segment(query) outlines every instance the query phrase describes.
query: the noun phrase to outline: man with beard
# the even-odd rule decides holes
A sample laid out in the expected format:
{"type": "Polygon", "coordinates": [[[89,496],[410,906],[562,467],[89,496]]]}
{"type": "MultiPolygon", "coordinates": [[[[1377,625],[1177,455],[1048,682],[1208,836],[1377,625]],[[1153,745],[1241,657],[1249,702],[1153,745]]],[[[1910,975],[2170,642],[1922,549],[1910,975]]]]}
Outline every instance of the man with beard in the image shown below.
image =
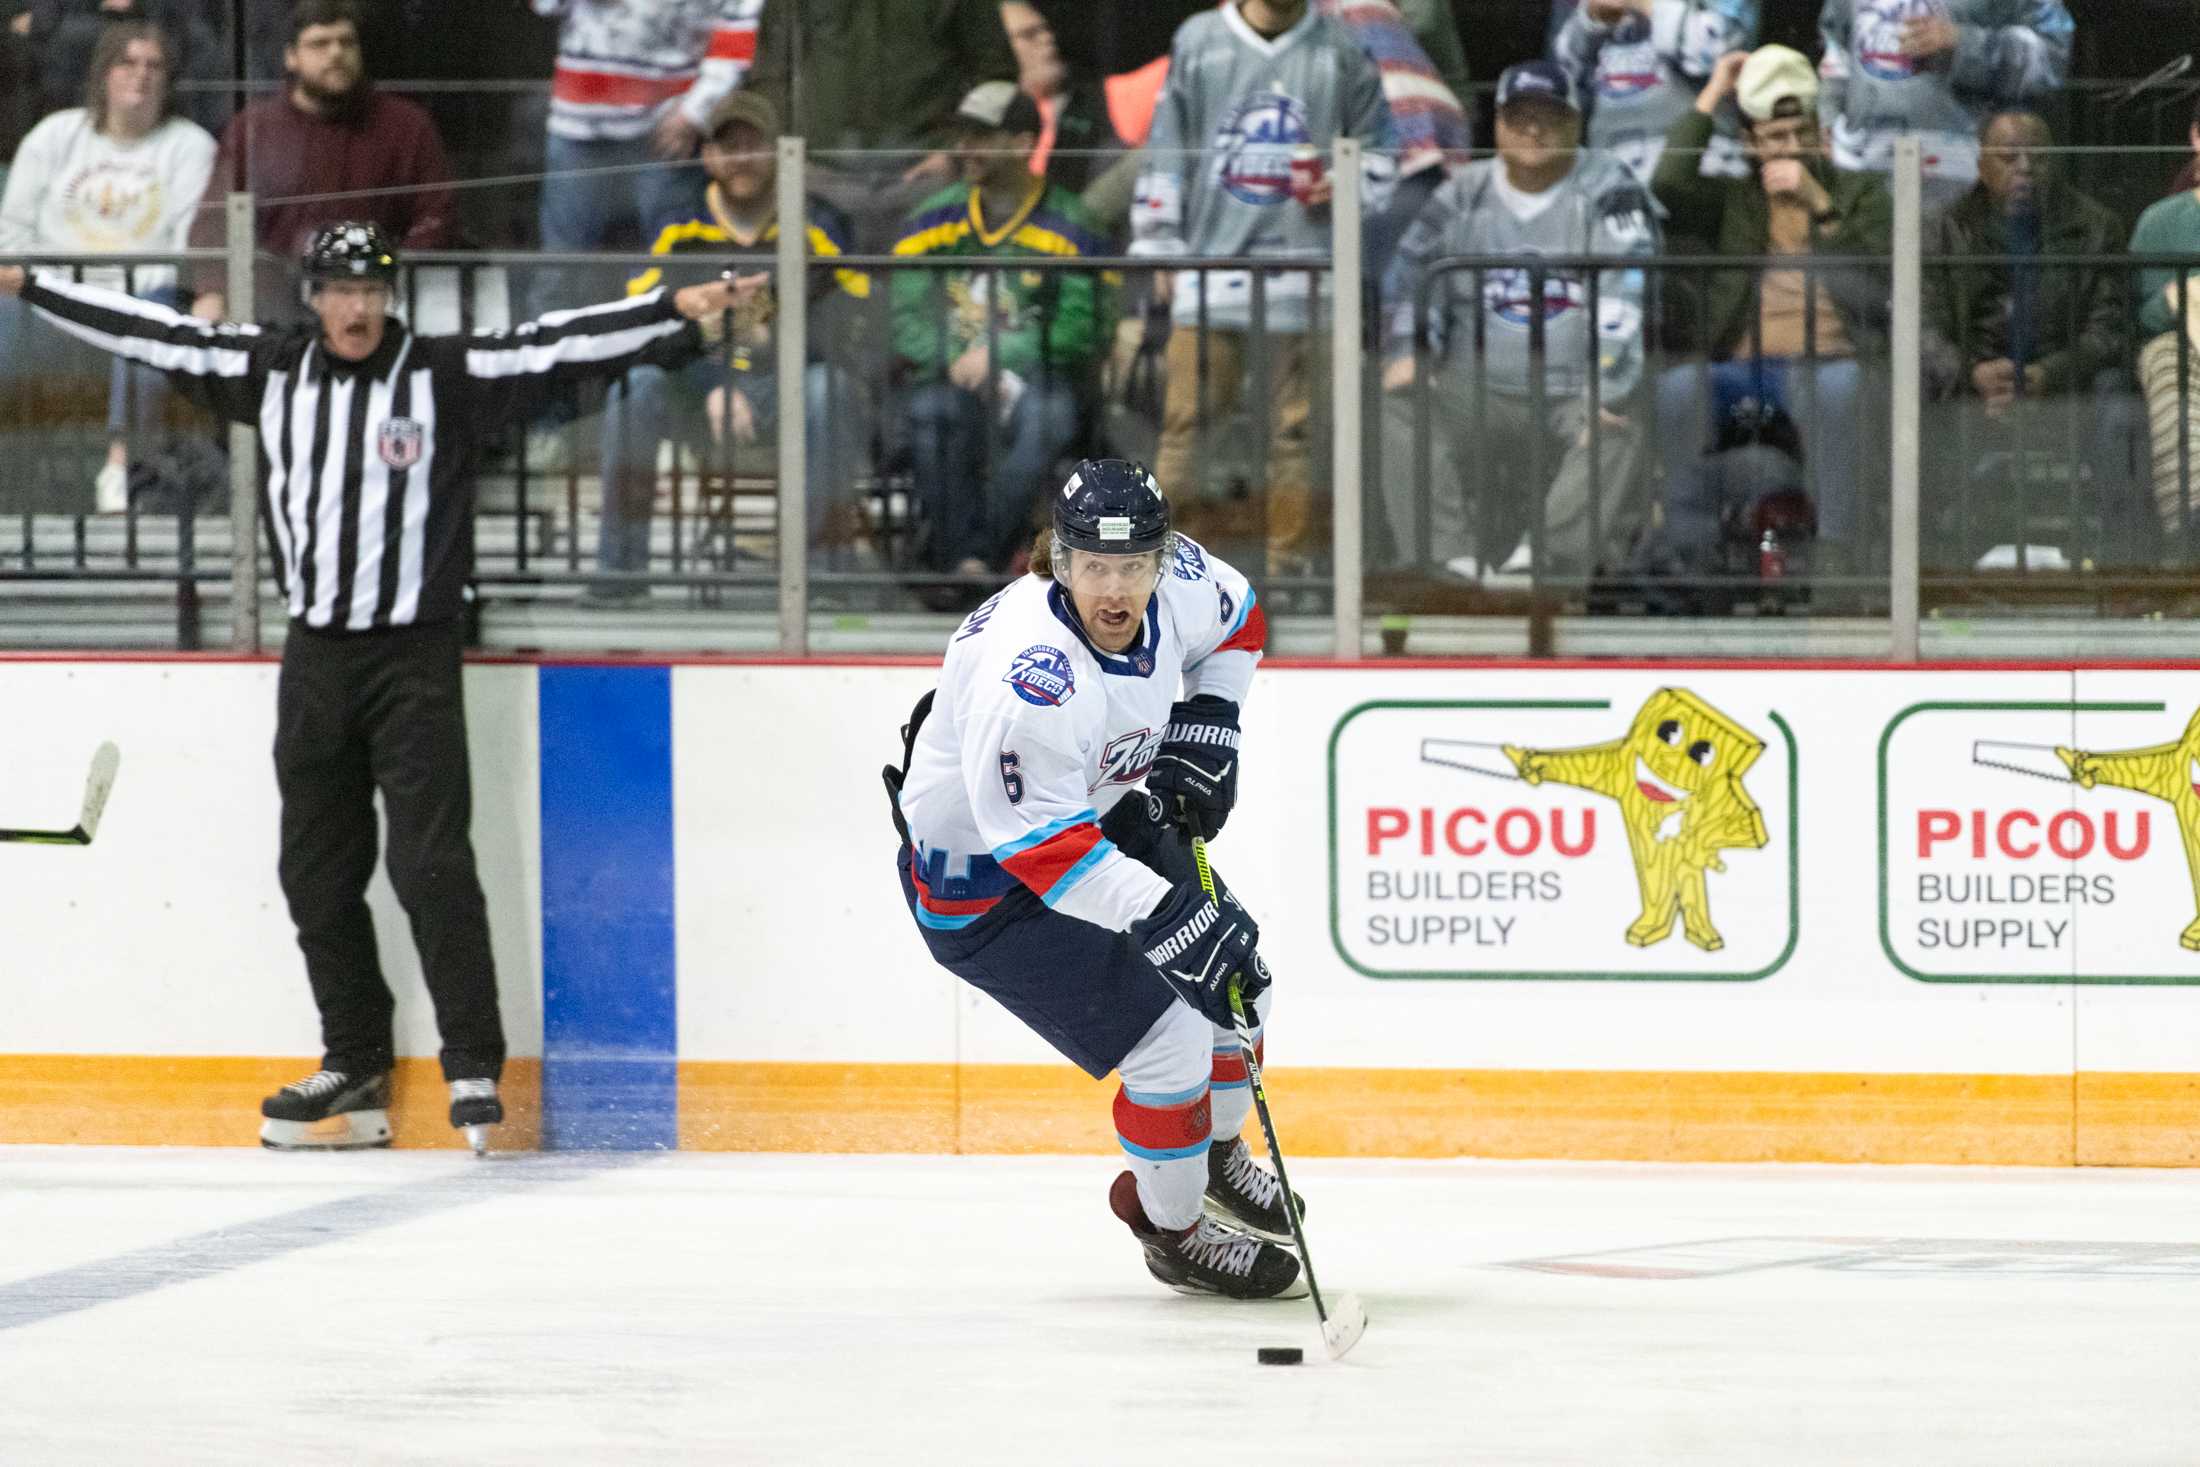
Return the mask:
{"type": "MultiPolygon", "coordinates": [[[[441,140],[425,111],[410,102],[376,92],[365,75],[358,12],[351,0],[303,0],[293,7],[284,61],[287,84],[280,93],[255,102],[237,115],[225,131],[211,181],[190,241],[194,247],[222,247],[226,241],[225,198],[231,191],[246,190],[256,195],[256,244],[264,252],[295,261],[320,228],[342,219],[374,224],[403,250],[434,249],[449,244],[454,207],[449,166],[441,140]]],[[[296,312],[298,297],[295,278],[266,279],[255,314],[262,319],[296,312]]],[[[195,314],[210,321],[223,318],[227,305],[211,272],[200,277],[195,314]]]]}
{"type": "Polygon", "coordinates": [[[966,94],[956,114],[961,181],[933,195],[909,218],[893,252],[904,259],[968,258],[970,268],[897,270],[891,281],[894,350],[912,391],[909,413],[917,492],[929,520],[928,568],[974,578],[1003,572],[1028,538],[1044,475],[1075,438],[1081,394],[1112,325],[1114,273],[1017,267],[987,261],[1105,255],[1108,250],[1074,196],[1030,172],[1028,162],[1042,126],[1038,105],[1011,81],[984,82],[966,94]]]}

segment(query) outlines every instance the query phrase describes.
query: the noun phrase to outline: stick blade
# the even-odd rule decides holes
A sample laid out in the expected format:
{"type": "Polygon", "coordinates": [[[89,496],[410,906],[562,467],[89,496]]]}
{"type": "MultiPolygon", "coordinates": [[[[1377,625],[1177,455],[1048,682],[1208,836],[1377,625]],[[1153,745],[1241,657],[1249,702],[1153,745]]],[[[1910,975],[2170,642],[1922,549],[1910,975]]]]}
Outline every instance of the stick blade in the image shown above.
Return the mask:
{"type": "Polygon", "coordinates": [[[120,753],[117,745],[109,740],[101,744],[95,753],[86,784],[78,829],[81,833],[83,843],[89,844],[95,835],[119,769],[120,753]]]}
{"type": "Polygon", "coordinates": [[[1339,1360],[1358,1343],[1367,1328],[1367,1317],[1363,1305],[1356,1295],[1344,1294],[1336,1297],[1334,1305],[1322,1325],[1324,1344],[1330,1360],[1339,1360]]]}

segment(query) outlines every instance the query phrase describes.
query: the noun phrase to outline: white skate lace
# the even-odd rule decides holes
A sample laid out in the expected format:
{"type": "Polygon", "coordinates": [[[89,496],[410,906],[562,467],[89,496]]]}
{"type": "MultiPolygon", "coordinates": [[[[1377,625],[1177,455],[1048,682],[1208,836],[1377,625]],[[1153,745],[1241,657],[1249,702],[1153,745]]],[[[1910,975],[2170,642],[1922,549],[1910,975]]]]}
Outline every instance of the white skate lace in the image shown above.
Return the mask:
{"type": "Polygon", "coordinates": [[[450,1081],[450,1096],[453,1101],[481,1098],[492,1099],[496,1097],[497,1087],[495,1080],[483,1079],[463,1079],[450,1081]]]}
{"type": "Polygon", "coordinates": [[[1257,1163],[1245,1143],[1241,1139],[1231,1147],[1224,1166],[1225,1179],[1242,1194],[1263,1208],[1275,1205],[1280,1197],[1280,1185],[1275,1176],[1257,1163]]]}
{"type": "Polygon", "coordinates": [[[302,1080],[285,1085],[282,1089],[308,1099],[317,1099],[341,1089],[348,1081],[348,1076],[342,1072],[320,1070],[302,1080]]]}
{"type": "Polygon", "coordinates": [[[1259,1240],[1224,1226],[1211,1219],[1202,1219],[1193,1232],[1182,1244],[1184,1254],[1192,1262],[1235,1276],[1248,1276],[1263,1244],[1259,1240]]]}

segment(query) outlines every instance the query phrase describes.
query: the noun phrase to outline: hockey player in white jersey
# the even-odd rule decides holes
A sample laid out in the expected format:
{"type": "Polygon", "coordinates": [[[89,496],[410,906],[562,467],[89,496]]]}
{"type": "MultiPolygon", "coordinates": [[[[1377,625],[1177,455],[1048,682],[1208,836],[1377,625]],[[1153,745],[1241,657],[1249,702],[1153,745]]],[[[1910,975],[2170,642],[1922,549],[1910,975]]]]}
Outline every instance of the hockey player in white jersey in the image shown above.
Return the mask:
{"type": "Polygon", "coordinates": [[[897,862],[906,903],[936,960],[998,1001],[1096,1080],[1116,1071],[1115,1127],[1130,1164],[1110,1188],[1110,1206],[1139,1239],[1152,1275],[1181,1291],[1260,1299],[1304,1294],[1280,1186],[1240,1139],[1252,1100],[1227,994],[1233,980],[1260,1024],[1271,1005],[1256,923],[1219,879],[1210,899],[1194,871],[1189,838],[1219,833],[1236,798],[1239,711],[1264,647],[1265,618],[1241,574],[1170,529],[1169,507],[1145,467],[1120,460],[1085,460],[1066,481],[1030,574],[1005,588],[965,620],[950,643],[936,694],[926,695],[905,730],[905,766],[885,771],[903,841],[897,862]]]}

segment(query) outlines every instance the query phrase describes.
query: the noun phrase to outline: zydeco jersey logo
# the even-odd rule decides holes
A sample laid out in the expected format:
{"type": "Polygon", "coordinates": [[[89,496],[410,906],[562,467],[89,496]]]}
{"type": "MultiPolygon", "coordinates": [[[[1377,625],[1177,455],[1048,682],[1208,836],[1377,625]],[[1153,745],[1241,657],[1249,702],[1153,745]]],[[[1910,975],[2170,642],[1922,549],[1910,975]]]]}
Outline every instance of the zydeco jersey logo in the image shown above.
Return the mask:
{"type": "Polygon", "coordinates": [[[1761,979],[1785,961],[1795,942],[1795,748],[1788,726],[1775,710],[1645,681],[1633,698],[1370,703],[1346,713],[1331,738],[1331,926],[1339,956],[1369,977],[1761,979]]]}
{"type": "Polygon", "coordinates": [[[2193,681],[2178,681],[2185,702],[1952,702],[1914,705],[1891,720],[1880,742],[1881,941],[1891,960],[1911,977],[1935,982],[2200,983],[2200,711],[2192,706],[2193,681]]]}

